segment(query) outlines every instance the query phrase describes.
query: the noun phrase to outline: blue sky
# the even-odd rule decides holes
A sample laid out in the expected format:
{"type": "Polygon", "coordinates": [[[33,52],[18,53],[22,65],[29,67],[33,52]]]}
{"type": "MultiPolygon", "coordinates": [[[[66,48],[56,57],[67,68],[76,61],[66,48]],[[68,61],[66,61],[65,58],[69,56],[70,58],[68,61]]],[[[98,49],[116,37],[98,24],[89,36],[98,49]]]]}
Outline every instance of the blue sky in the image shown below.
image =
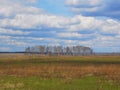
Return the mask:
{"type": "Polygon", "coordinates": [[[119,43],[120,37],[120,0],[115,0],[117,1],[111,0],[0,0],[0,51],[24,51],[25,48],[29,46],[46,45],[62,45],[67,46],[78,45],[91,47],[95,52],[120,52],[120,41],[119,43]]]}

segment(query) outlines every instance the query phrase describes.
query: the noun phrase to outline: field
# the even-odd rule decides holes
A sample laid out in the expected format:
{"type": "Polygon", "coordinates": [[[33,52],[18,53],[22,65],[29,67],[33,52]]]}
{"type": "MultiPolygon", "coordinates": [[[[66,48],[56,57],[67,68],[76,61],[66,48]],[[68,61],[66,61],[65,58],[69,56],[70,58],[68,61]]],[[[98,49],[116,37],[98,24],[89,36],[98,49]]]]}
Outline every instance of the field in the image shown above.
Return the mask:
{"type": "Polygon", "coordinates": [[[22,54],[0,54],[0,90],[120,90],[120,56],[46,56],[38,55],[32,54],[34,55],[22,54]]]}

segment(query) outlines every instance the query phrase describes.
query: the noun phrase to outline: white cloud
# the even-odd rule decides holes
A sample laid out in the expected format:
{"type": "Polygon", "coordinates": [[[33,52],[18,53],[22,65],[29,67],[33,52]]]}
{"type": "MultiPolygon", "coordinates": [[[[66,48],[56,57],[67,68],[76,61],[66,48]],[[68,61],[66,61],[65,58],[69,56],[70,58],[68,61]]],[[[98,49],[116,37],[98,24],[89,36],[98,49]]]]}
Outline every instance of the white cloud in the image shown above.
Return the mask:
{"type": "Polygon", "coordinates": [[[3,52],[12,50],[8,47],[0,47],[0,52],[2,52],[3,50],[3,52]]]}
{"type": "Polygon", "coordinates": [[[81,34],[77,32],[61,32],[63,33],[58,33],[59,38],[60,37],[67,38],[72,38],[81,39],[88,38],[88,39],[93,36],[95,35],[93,34],[81,34]]]}
{"type": "Polygon", "coordinates": [[[28,44],[27,42],[21,41],[18,39],[19,40],[16,39],[12,36],[2,36],[4,35],[0,36],[0,40],[1,42],[0,43],[4,45],[4,44],[7,45],[20,46],[20,47],[25,46],[29,45],[28,44]]]}
{"type": "Polygon", "coordinates": [[[100,4],[102,0],[66,0],[66,3],[67,5],[79,7],[80,6],[85,7],[87,4],[88,8],[90,6],[96,6],[100,4]]]}
{"type": "MultiPolygon", "coordinates": [[[[1,33],[0,40],[1,41],[0,43],[3,43],[7,45],[20,46],[24,46],[36,44],[35,40],[36,42],[37,40],[37,44],[41,42],[42,43],[47,42],[47,44],[53,44],[60,45],[58,44],[73,45],[77,45],[75,44],[93,47],[98,47],[116,46],[120,45],[119,41],[120,39],[120,22],[116,20],[108,18],[105,18],[87,17],[79,14],[71,17],[67,17],[58,15],[50,14],[46,12],[40,8],[35,7],[30,5],[26,5],[26,3],[33,3],[31,4],[38,2],[35,0],[26,0],[28,1],[20,0],[0,0],[0,16],[4,17],[2,18],[0,18],[0,35],[1,33]],[[2,34],[15,35],[29,35],[31,32],[28,30],[27,32],[23,30],[22,31],[19,29],[14,30],[10,29],[6,29],[5,27],[20,28],[25,29],[36,28],[40,28],[49,33],[50,32],[55,31],[54,35],[50,37],[40,37],[42,36],[35,37],[35,32],[33,38],[32,36],[24,37],[3,36],[2,34]],[[80,40],[78,39],[86,38],[90,38],[93,37],[92,39],[89,39],[85,41],[84,40],[80,40]],[[87,34],[82,34],[81,32],[91,32],[87,34]],[[62,31],[57,31],[56,29],[60,29],[62,31]],[[70,40],[69,38],[73,38],[75,40],[70,40]],[[51,29],[49,30],[47,30],[43,28],[51,29]],[[112,37],[112,34],[116,34],[115,36],[113,35],[112,37]],[[24,5],[23,2],[26,2],[24,5]],[[108,36],[104,35],[107,34],[108,34],[108,36]]],[[[88,11],[89,12],[93,12],[98,10],[101,3],[101,0],[66,0],[67,5],[71,5],[76,6],[76,7],[72,9],[78,11],[82,12],[82,10],[88,11]],[[82,8],[77,8],[80,6],[82,8]],[[85,6],[88,5],[87,7],[85,6]]]]}
{"type": "Polygon", "coordinates": [[[0,34],[4,34],[17,35],[27,35],[31,33],[29,32],[22,31],[20,30],[16,30],[8,29],[0,28],[0,34]]]}
{"type": "Polygon", "coordinates": [[[3,27],[8,26],[10,26],[24,28],[29,28],[41,26],[52,27],[61,28],[66,25],[69,21],[67,18],[60,16],[53,15],[43,14],[35,14],[37,15],[29,14],[18,14],[14,17],[16,18],[11,19],[7,19],[1,20],[1,26],[5,26],[3,27]],[[64,25],[63,23],[64,21],[64,25]]]}
{"type": "Polygon", "coordinates": [[[31,3],[36,3],[38,1],[36,0],[26,0],[31,3]]]}
{"type": "Polygon", "coordinates": [[[81,14],[85,16],[97,16],[108,17],[115,18],[119,20],[120,20],[120,16],[119,18],[120,14],[120,9],[119,11],[120,6],[120,2],[119,0],[113,1],[115,0],[66,0],[67,7],[68,6],[69,6],[72,12],[76,13],[77,14],[81,14]]]}
{"type": "Polygon", "coordinates": [[[7,17],[13,16],[17,14],[38,14],[43,13],[42,9],[39,9],[35,7],[30,6],[32,7],[30,7],[18,5],[9,6],[5,5],[0,5],[0,15],[7,17]]]}
{"type": "MultiPolygon", "coordinates": [[[[13,1],[7,0],[0,0],[0,15],[3,16],[7,17],[16,16],[16,14],[38,14],[43,13],[43,10],[39,8],[31,6],[25,5],[24,6],[25,0],[24,2],[17,0],[11,0],[13,1]]],[[[26,0],[30,2],[34,2],[37,0],[26,0]]]]}
{"type": "Polygon", "coordinates": [[[101,24],[101,28],[100,28],[102,33],[109,34],[116,34],[120,35],[120,29],[119,31],[120,25],[120,23],[114,20],[110,19],[109,19],[105,21],[104,21],[102,25],[101,24]]]}

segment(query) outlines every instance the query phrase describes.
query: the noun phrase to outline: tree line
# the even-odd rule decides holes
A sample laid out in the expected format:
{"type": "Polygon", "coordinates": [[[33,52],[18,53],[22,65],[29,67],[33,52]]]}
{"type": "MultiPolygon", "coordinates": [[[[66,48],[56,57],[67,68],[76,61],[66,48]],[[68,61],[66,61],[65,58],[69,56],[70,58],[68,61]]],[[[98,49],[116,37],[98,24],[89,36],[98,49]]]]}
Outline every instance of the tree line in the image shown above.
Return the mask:
{"type": "Polygon", "coordinates": [[[37,53],[47,55],[45,54],[54,55],[90,55],[94,52],[93,51],[90,47],[78,46],[49,46],[39,45],[41,46],[27,47],[25,50],[25,52],[28,53],[37,53]]]}

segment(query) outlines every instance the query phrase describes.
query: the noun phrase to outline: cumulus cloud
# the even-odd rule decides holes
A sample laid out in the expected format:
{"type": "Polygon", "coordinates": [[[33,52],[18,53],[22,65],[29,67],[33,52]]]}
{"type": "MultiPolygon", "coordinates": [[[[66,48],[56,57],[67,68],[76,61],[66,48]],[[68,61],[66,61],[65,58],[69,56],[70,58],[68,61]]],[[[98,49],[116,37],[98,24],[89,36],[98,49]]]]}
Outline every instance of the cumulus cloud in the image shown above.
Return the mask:
{"type": "Polygon", "coordinates": [[[84,7],[94,7],[100,5],[102,0],[66,0],[66,4],[69,6],[80,7],[86,8],[84,7]]]}
{"type": "MultiPolygon", "coordinates": [[[[106,14],[108,11],[110,12],[109,17],[111,14],[114,18],[114,16],[119,15],[119,10],[115,9],[115,8],[119,7],[117,3],[116,7],[114,6],[115,11],[111,10],[109,5],[112,4],[113,0],[109,1],[97,0],[66,0],[66,5],[70,7],[75,12],[79,13],[80,14],[69,17],[60,15],[56,15],[51,13],[45,12],[42,8],[38,8],[30,4],[33,4],[37,2],[37,0],[26,0],[28,1],[20,0],[11,0],[13,1],[7,0],[0,0],[0,44],[4,46],[5,45],[17,46],[22,47],[33,45],[45,44],[50,45],[54,44],[57,45],[80,45],[89,46],[93,48],[100,47],[118,47],[120,44],[119,42],[120,38],[120,29],[119,31],[120,26],[120,22],[111,18],[97,18],[93,16],[93,12],[96,17],[97,14],[101,16],[109,16],[106,14]],[[118,13],[116,15],[114,12],[118,13]],[[117,43],[112,43],[115,41],[117,43]],[[115,15],[112,15],[113,12],[115,15]],[[103,13],[103,11],[107,11],[105,12],[103,13]],[[27,4],[30,3],[29,5],[27,4]],[[33,30],[36,29],[38,30],[33,30]]],[[[120,1],[115,1],[118,2],[120,1]]]]}
{"type": "Polygon", "coordinates": [[[2,52],[3,50],[3,52],[12,50],[8,47],[0,47],[0,51],[2,52]]]}
{"type": "Polygon", "coordinates": [[[7,46],[9,45],[12,46],[10,45],[15,46],[21,46],[19,47],[27,46],[29,44],[23,41],[19,40],[18,40],[11,36],[6,36],[2,35],[1,37],[0,35],[0,39],[1,43],[0,41],[1,45],[0,46],[3,45],[7,45],[7,46]]]}
{"type": "Polygon", "coordinates": [[[115,0],[66,0],[67,7],[68,6],[70,6],[72,11],[78,14],[78,13],[86,16],[102,16],[109,17],[113,18],[120,19],[119,15],[120,17],[120,9],[119,11],[120,6],[120,2],[119,0],[113,1],[115,0]]]}
{"type": "Polygon", "coordinates": [[[31,3],[36,3],[38,1],[36,0],[26,0],[31,3]]]}
{"type": "Polygon", "coordinates": [[[42,9],[39,9],[35,7],[31,7],[33,6],[29,7],[24,6],[20,7],[22,6],[18,4],[17,6],[16,4],[12,6],[4,5],[0,5],[0,16],[5,17],[12,17],[16,15],[17,14],[39,14],[43,12],[42,9]]]}
{"type": "Polygon", "coordinates": [[[4,34],[17,35],[27,35],[31,33],[29,32],[24,32],[20,30],[14,30],[10,29],[0,28],[0,34],[4,34]]]}

